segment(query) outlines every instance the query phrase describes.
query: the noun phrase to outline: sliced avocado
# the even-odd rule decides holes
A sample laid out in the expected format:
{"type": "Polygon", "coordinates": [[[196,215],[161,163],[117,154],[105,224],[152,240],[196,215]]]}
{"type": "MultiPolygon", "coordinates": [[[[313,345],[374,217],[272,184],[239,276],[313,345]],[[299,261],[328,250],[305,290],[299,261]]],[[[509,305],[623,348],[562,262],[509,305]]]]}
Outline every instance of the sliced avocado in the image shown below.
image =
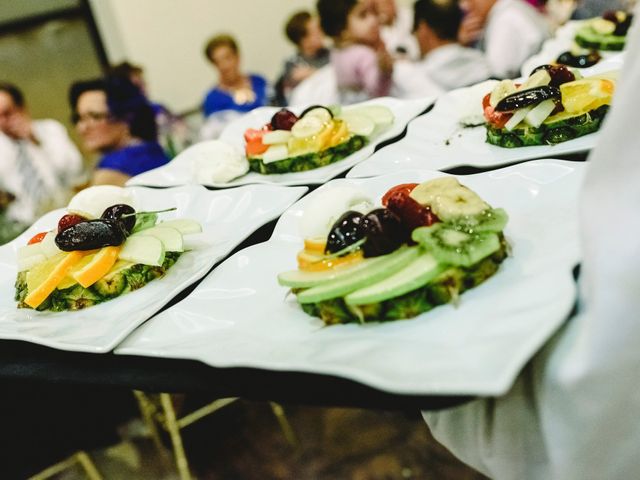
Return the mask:
{"type": "Polygon", "coordinates": [[[343,267],[314,272],[298,270],[294,270],[283,272],[278,275],[278,281],[280,285],[295,288],[309,288],[349,276],[380,261],[384,261],[385,257],[368,258],[351,265],[343,267]]]}
{"type": "Polygon", "coordinates": [[[377,262],[367,268],[362,269],[356,273],[337,280],[308,289],[303,291],[298,294],[298,299],[300,303],[314,303],[333,298],[340,297],[359,289],[380,281],[396,272],[417,259],[420,255],[421,251],[420,247],[403,247],[390,254],[384,256],[384,261],[377,262]]]}
{"type": "Polygon", "coordinates": [[[369,304],[381,302],[390,298],[397,297],[423,286],[442,272],[445,268],[430,254],[425,252],[421,254],[418,258],[401,270],[382,281],[361,289],[354,291],[346,296],[345,300],[348,305],[356,305],[369,304]]]}

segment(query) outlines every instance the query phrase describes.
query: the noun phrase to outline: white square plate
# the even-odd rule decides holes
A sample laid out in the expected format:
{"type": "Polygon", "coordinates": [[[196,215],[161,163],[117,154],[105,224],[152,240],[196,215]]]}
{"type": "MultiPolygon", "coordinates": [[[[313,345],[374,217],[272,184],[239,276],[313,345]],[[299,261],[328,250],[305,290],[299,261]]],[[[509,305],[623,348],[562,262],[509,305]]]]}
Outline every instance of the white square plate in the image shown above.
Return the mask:
{"type": "Polygon", "coordinates": [[[163,190],[136,187],[131,189],[138,209],[147,211],[175,207],[176,211],[160,215],[161,219],[178,218],[190,218],[199,221],[203,228],[203,233],[184,237],[190,251],[185,252],[163,278],[157,279],[140,289],[109,301],[75,312],[40,312],[28,309],[18,309],[14,300],[14,284],[16,276],[16,251],[36,233],[54,228],[58,220],[65,212],[61,210],[50,212],[39,220],[21,236],[0,248],[0,289],[3,293],[0,299],[0,339],[23,340],[65,350],[100,353],[110,351],[129,333],[159,310],[182,290],[205,275],[214,264],[229,253],[256,229],[279,215],[306,192],[306,187],[290,188],[274,186],[251,186],[215,192],[200,186],[187,186],[163,190]]]}
{"type": "MultiPolygon", "coordinates": [[[[363,148],[342,160],[320,168],[302,172],[265,175],[254,172],[250,172],[227,183],[210,183],[205,186],[224,188],[247,184],[310,185],[321,184],[339,175],[371,155],[378,144],[398,136],[402,133],[409,121],[424,111],[435,99],[431,97],[415,100],[402,100],[383,96],[357,105],[372,104],[383,105],[391,109],[395,117],[394,123],[363,148]]],[[[146,172],[129,180],[126,185],[172,186],[197,183],[192,168],[194,160],[186,151],[165,166],[146,172]]],[[[249,128],[260,128],[270,120],[279,107],[261,107],[248,113],[227,126],[219,139],[234,145],[244,152],[244,132],[249,128]]],[[[300,113],[304,108],[291,108],[296,113],[300,113]]],[[[358,106],[354,105],[345,109],[358,106]]]]}
{"type": "MultiPolygon", "coordinates": [[[[514,148],[504,148],[486,143],[486,131],[484,126],[464,128],[460,125],[460,119],[470,114],[482,115],[482,99],[493,87],[496,81],[487,81],[470,87],[454,90],[438,98],[432,110],[410,122],[406,136],[398,141],[379,150],[348,172],[347,178],[358,178],[381,175],[403,169],[422,169],[445,170],[462,166],[470,166],[480,168],[493,168],[531,159],[571,154],[590,151],[598,142],[599,132],[594,133],[554,145],[545,145],[514,148]]],[[[587,69],[583,69],[583,77],[620,69],[624,59],[624,55],[618,55],[587,69]]]]}
{"type": "Polygon", "coordinates": [[[493,205],[504,208],[511,217],[504,233],[513,247],[513,254],[488,281],[462,295],[458,307],[451,305],[440,306],[413,319],[383,323],[353,324],[324,327],[322,321],[304,313],[293,296],[277,284],[276,274],[296,267],[296,254],[304,244],[298,230],[298,221],[309,204],[319,193],[341,185],[355,185],[377,200],[395,184],[424,181],[444,174],[431,171],[405,171],[374,178],[357,180],[341,179],[330,182],[303,198],[284,213],[269,241],[244,249],[224,262],[184,300],[146,323],[116,349],[116,353],[199,360],[215,367],[253,367],[263,369],[306,372],[344,377],[383,390],[400,394],[499,395],[507,390],[522,367],[566,318],[574,303],[575,287],[571,272],[579,257],[578,247],[577,200],[584,164],[545,159],[459,179],[493,205]]]}

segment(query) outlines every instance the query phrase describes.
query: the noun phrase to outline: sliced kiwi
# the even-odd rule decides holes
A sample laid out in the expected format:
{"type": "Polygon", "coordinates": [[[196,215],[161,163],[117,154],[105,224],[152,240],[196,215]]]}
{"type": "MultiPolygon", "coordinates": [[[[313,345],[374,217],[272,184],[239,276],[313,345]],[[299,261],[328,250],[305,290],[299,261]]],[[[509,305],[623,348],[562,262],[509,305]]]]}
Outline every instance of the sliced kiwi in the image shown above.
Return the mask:
{"type": "Polygon", "coordinates": [[[469,233],[441,223],[437,223],[429,227],[422,227],[414,230],[412,236],[413,240],[424,246],[439,261],[448,265],[468,267],[497,251],[500,247],[500,241],[498,235],[492,232],[479,232],[469,233]]]}
{"type": "Polygon", "coordinates": [[[452,227],[458,230],[472,234],[475,233],[490,232],[499,233],[504,229],[508,221],[508,216],[505,210],[501,208],[495,209],[488,209],[477,215],[468,216],[464,216],[454,220],[451,224],[452,227]]]}

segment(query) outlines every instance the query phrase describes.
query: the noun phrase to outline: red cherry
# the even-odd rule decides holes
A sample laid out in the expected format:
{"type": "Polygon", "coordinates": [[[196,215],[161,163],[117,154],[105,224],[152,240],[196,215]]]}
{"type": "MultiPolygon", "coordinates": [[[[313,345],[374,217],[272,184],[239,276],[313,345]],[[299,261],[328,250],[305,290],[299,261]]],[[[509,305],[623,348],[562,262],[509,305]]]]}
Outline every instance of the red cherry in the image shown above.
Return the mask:
{"type": "Polygon", "coordinates": [[[66,214],[59,220],[58,225],[58,233],[70,227],[82,222],[87,221],[86,218],[76,214],[66,214]]]}
{"type": "Polygon", "coordinates": [[[401,184],[395,186],[388,190],[382,198],[382,205],[387,207],[388,200],[394,193],[401,192],[406,193],[404,194],[409,195],[414,188],[419,184],[416,183],[407,183],[401,184]]]}
{"type": "Polygon", "coordinates": [[[403,223],[411,230],[424,226],[429,226],[439,221],[438,217],[433,213],[429,207],[424,207],[417,202],[406,193],[402,191],[397,191],[388,198],[387,208],[399,216],[403,223]]]}

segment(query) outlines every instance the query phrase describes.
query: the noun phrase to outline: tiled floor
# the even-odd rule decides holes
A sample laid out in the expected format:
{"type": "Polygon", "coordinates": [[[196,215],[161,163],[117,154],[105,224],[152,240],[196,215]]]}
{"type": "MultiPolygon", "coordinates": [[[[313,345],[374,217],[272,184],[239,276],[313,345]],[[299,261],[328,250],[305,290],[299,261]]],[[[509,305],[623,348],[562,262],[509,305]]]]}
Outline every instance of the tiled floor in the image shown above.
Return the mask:
{"type": "MultiPolygon", "coordinates": [[[[403,413],[349,409],[285,406],[286,413],[298,439],[297,447],[290,445],[286,440],[268,404],[239,401],[183,430],[183,436],[186,449],[195,477],[202,480],[333,479],[371,480],[386,479],[480,480],[485,478],[459,462],[449,452],[434,441],[418,412],[403,413]]],[[[104,478],[135,480],[143,479],[172,480],[179,478],[169,459],[164,460],[148,438],[138,435],[144,427],[140,422],[132,422],[124,430],[124,441],[112,447],[90,453],[104,478]]],[[[82,471],[74,470],[59,476],[59,480],[79,480],[84,478],[82,471]]]]}

